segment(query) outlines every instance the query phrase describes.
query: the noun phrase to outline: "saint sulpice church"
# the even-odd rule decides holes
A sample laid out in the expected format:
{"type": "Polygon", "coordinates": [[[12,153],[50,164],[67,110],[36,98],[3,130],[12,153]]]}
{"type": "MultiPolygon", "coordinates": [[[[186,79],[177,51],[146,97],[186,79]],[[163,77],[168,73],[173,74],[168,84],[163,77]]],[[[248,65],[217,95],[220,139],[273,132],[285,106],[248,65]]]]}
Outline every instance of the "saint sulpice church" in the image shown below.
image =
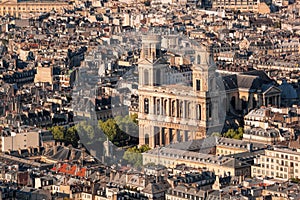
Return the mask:
{"type": "Polygon", "coordinates": [[[239,74],[228,74],[225,72],[218,72],[211,53],[203,46],[191,43],[188,58],[192,61],[190,64],[190,76],[185,72],[178,70],[171,69],[170,63],[168,58],[166,52],[162,53],[162,36],[153,34],[142,36],[142,47],[138,63],[139,85],[138,91],[139,101],[139,109],[138,113],[139,127],[139,145],[147,144],[152,148],[158,146],[162,146],[174,143],[204,138],[214,132],[218,132],[222,131],[228,113],[237,114],[246,112],[253,108],[269,104],[280,105],[280,96],[281,92],[265,74],[259,71],[239,74]]]}

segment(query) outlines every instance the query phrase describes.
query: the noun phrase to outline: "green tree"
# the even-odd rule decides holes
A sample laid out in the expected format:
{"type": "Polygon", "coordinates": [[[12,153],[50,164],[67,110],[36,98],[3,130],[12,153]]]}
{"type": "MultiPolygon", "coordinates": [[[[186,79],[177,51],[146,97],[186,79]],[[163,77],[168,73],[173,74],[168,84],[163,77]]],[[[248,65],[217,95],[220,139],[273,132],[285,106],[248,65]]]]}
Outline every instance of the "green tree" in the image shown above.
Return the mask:
{"type": "Polygon", "coordinates": [[[142,166],[142,153],[146,152],[146,151],[150,150],[149,146],[147,145],[142,145],[140,148],[136,147],[137,146],[127,149],[127,150],[124,154],[123,159],[128,161],[130,163],[135,167],[138,168],[142,166]]]}
{"type": "Polygon", "coordinates": [[[236,130],[232,129],[229,129],[224,135],[224,137],[228,138],[239,139],[239,140],[242,139],[244,131],[242,127],[240,127],[236,130]]]}
{"type": "Polygon", "coordinates": [[[135,113],[130,115],[131,121],[135,123],[137,126],[138,124],[138,119],[137,121],[138,116],[139,115],[135,113]]]}
{"type": "Polygon", "coordinates": [[[67,143],[72,144],[72,146],[77,147],[79,139],[78,132],[77,133],[77,128],[75,126],[68,128],[68,130],[66,132],[64,139],[67,143]]]}
{"type": "Polygon", "coordinates": [[[65,131],[64,127],[60,126],[55,126],[48,129],[52,132],[53,135],[53,138],[56,140],[64,140],[64,131],[65,131]]]}
{"type": "Polygon", "coordinates": [[[107,136],[110,141],[113,141],[117,135],[119,132],[120,134],[120,130],[115,120],[113,119],[109,119],[104,122],[100,120],[99,122],[99,126],[105,135],[107,136]]]}

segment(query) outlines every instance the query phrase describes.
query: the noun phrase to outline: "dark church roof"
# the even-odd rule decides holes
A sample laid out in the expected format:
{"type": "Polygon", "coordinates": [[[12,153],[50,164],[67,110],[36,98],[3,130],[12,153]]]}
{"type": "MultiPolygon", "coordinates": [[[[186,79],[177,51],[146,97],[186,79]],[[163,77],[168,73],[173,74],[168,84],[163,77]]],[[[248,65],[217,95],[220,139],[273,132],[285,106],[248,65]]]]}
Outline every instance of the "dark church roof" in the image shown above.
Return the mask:
{"type": "Polygon", "coordinates": [[[261,90],[263,91],[267,89],[271,86],[274,85],[273,81],[267,75],[264,71],[259,71],[256,70],[252,71],[239,74],[233,74],[227,75],[227,74],[222,77],[225,88],[225,90],[231,90],[240,88],[247,89],[248,89],[254,92],[254,91],[261,90]]]}

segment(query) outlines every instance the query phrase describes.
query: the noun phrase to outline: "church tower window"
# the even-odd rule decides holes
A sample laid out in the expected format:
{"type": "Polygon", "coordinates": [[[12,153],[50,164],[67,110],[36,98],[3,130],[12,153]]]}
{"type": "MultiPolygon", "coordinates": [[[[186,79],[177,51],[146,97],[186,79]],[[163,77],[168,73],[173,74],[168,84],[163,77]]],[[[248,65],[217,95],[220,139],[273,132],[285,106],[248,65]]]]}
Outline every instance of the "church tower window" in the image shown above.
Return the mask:
{"type": "Polygon", "coordinates": [[[200,91],[201,89],[201,81],[200,80],[196,80],[196,91],[200,91]]]}

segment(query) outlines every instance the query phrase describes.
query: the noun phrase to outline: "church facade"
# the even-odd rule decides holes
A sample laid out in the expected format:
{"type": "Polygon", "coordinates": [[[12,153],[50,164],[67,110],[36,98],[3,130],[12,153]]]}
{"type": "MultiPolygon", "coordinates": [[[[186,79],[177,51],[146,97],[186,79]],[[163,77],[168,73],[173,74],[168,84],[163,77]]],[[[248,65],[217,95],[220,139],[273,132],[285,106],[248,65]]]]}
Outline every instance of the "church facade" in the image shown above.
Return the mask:
{"type": "Polygon", "coordinates": [[[166,145],[173,143],[200,139],[206,137],[207,133],[219,128],[224,124],[224,112],[220,112],[223,108],[221,106],[226,97],[225,90],[222,91],[218,86],[218,77],[216,77],[215,68],[212,57],[203,47],[195,47],[194,56],[194,62],[192,66],[192,83],[188,84],[181,80],[174,84],[174,80],[170,81],[170,77],[175,77],[174,72],[170,73],[168,69],[169,64],[162,54],[161,49],[161,36],[157,35],[144,35],[142,39],[142,50],[138,64],[139,84],[138,94],[139,96],[139,111],[138,115],[139,123],[139,145],[148,144],[152,149],[153,147],[166,145]]]}
{"type": "Polygon", "coordinates": [[[254,71],[239,73],[229,73],[217,70],[211,53],[204,47],[196,45],[190,47],[194,50],[188,55],[191,62],[191,77],[187,74],[182,75],[181,71],[176,72],[170,70],[172,67],[167,57],[162,53],[161,48],[162,35],[144,35],[142,39],[142,48],[138,64],[139,83],[138,94],[138,101],[139,106],[138,110],[139,130],[139,145],[147,144],[152,148],[167,145],[173,143],[188,141],[204,138],[215,132],[220,132],[225,128],[231,127],[230,121],[236,121],[235,119],[240,118],[254,108],[271,105],[274,106],[280,106],[281,92],[273,80],[268,77],[263,71],[254,71]]]}

